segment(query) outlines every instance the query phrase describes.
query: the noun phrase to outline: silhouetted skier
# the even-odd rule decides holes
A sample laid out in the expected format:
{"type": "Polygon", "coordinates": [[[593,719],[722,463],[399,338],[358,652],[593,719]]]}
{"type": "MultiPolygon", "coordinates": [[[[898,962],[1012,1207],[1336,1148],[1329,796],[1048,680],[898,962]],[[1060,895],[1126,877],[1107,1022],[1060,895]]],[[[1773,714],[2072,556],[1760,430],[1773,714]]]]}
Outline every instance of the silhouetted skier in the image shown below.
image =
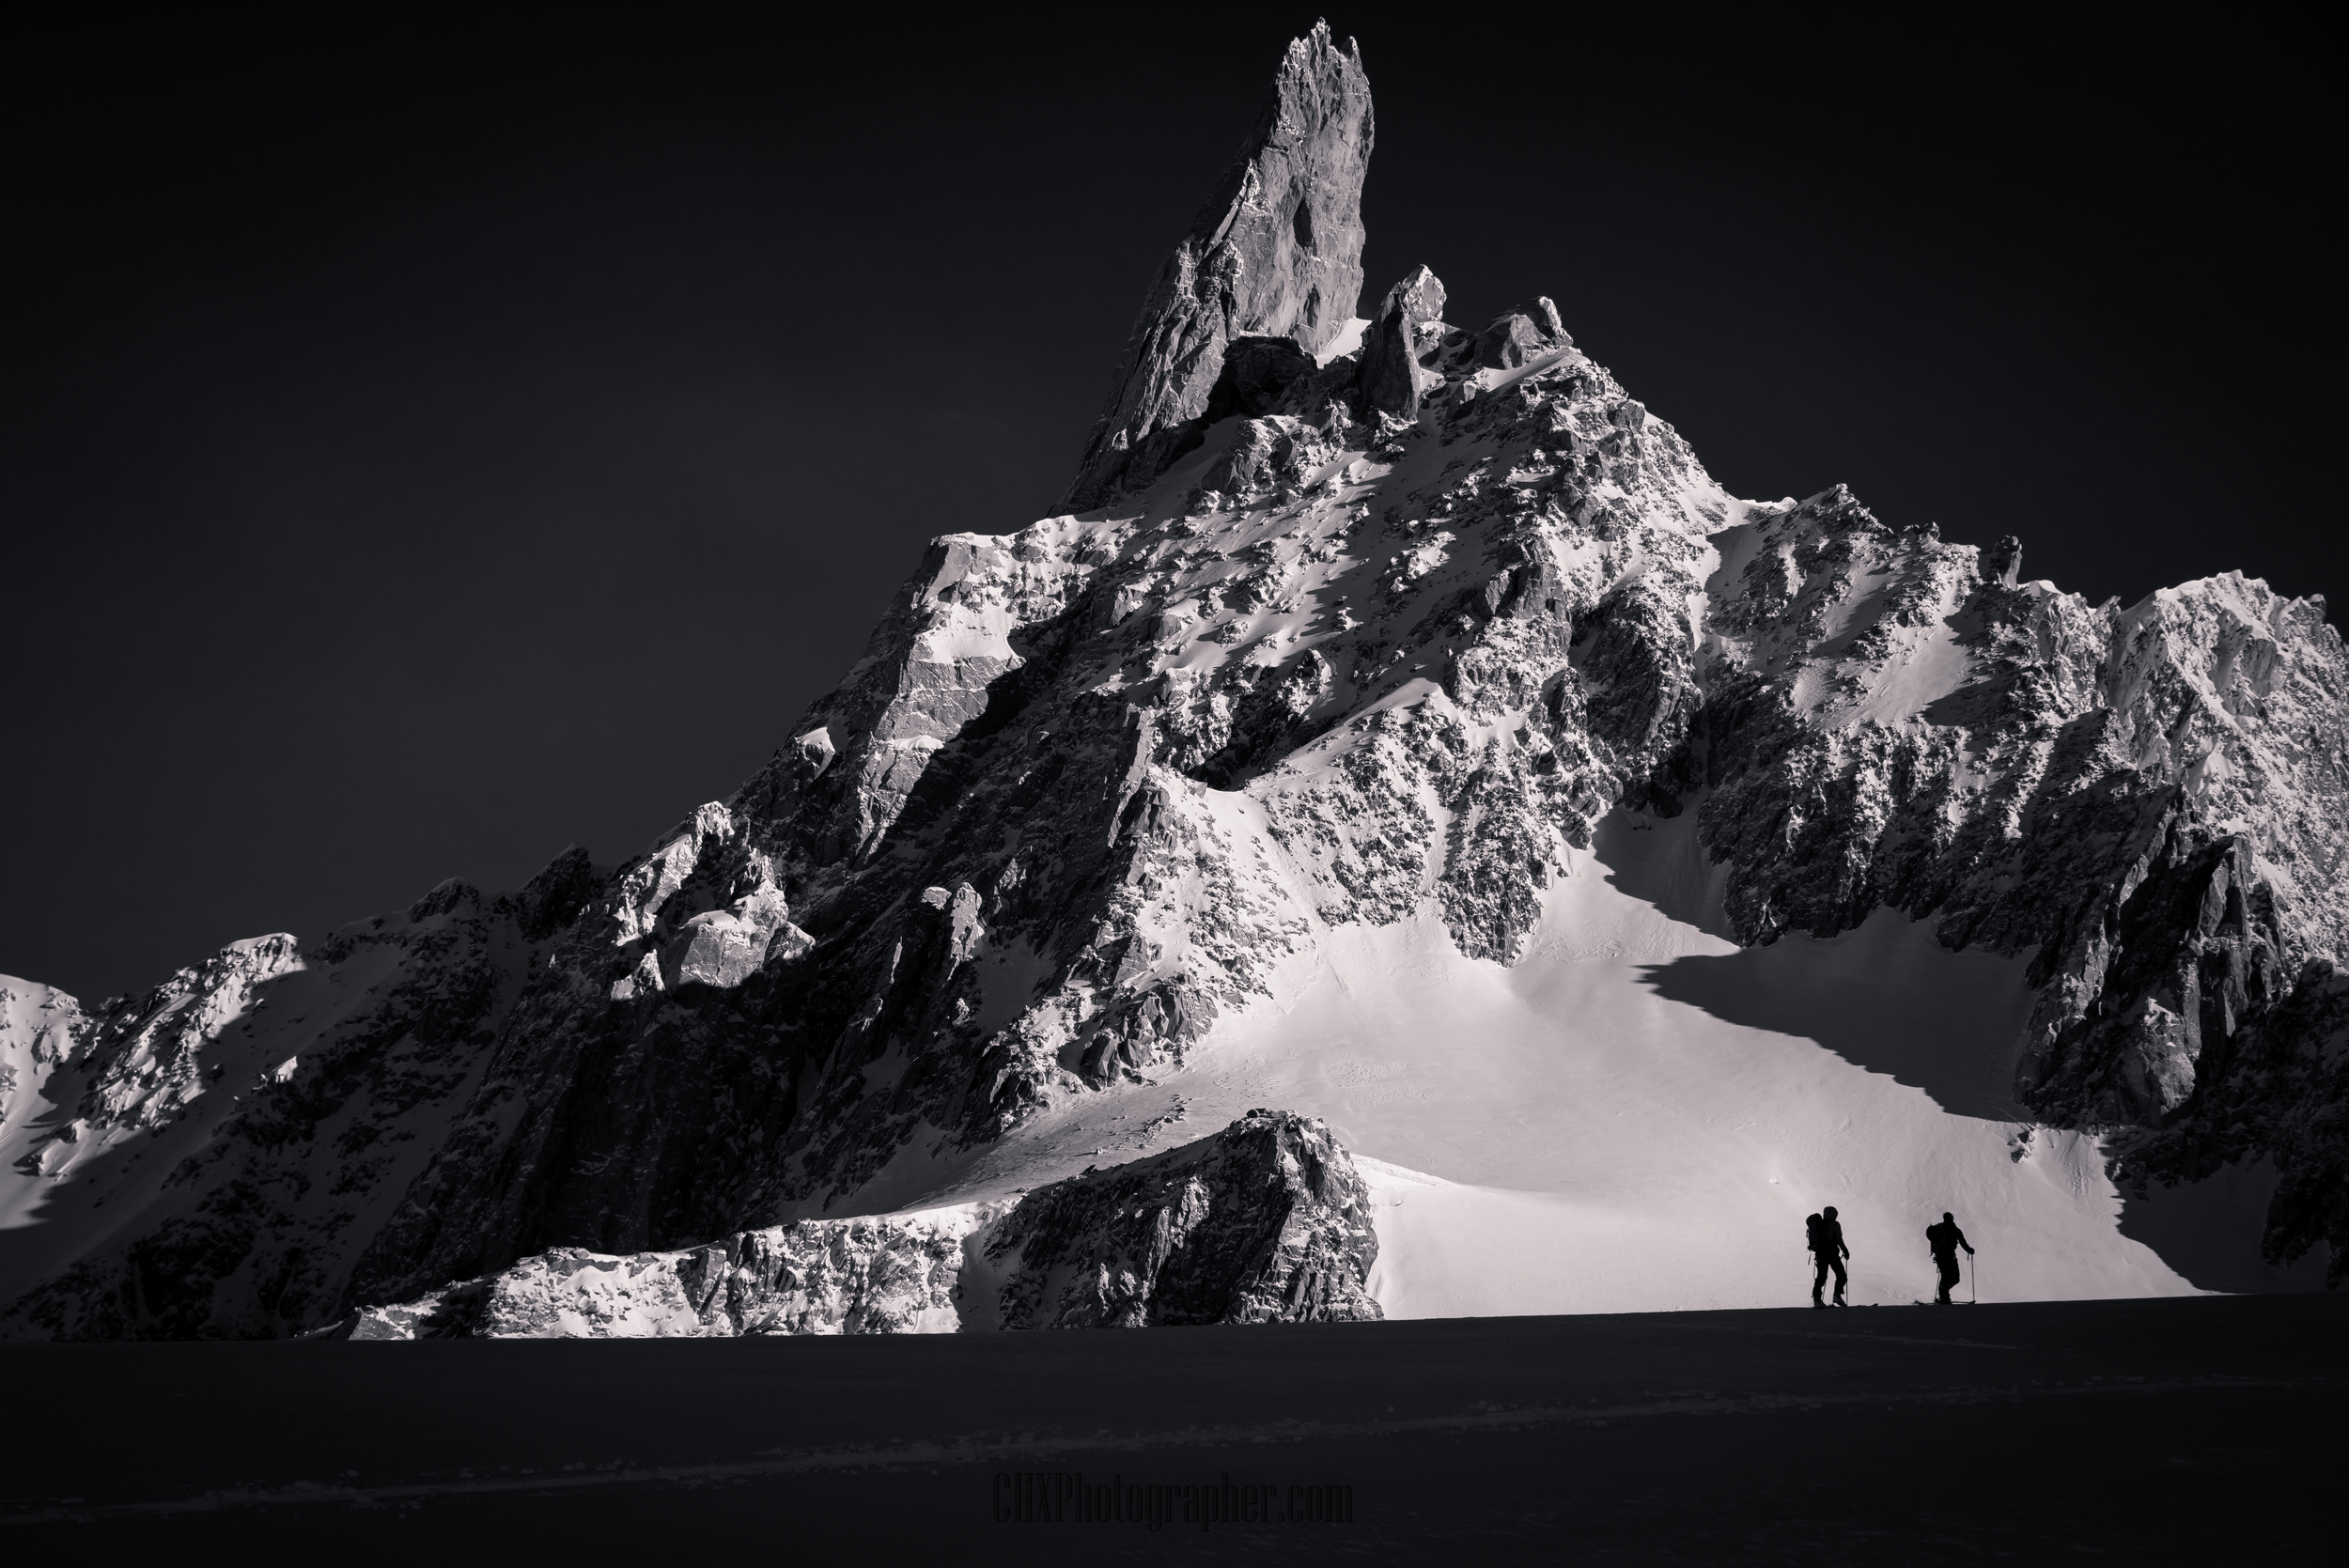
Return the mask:
{"type": "Polygon", "coordinates": [[[1812,1298],[1814,1307],[1827,1307],[1820,1296],[1831,1269],[1835,1277],[1834,1306],[1846,1306],[1847,1273],[1844,1263],[1850,1252],[1843,1240],[1836,1207],[1829,1205],[1820,1214],[1807,1218],[1808,1249],[1816,1256],[1816,1266],[1812,1298]]]}
{"type": "Polygon", "coordinates": [[[1952,1213],[1945,1211],[1940,1223],[1927,1228],[1925,1234],[1940,1274],[1936,1304],[1952,1304],[1952,1290],[1961,1278],[1955,1250],[1962,1246],[1969,1256],[1975,1252],[1954,1221],[1952,1213]]]}

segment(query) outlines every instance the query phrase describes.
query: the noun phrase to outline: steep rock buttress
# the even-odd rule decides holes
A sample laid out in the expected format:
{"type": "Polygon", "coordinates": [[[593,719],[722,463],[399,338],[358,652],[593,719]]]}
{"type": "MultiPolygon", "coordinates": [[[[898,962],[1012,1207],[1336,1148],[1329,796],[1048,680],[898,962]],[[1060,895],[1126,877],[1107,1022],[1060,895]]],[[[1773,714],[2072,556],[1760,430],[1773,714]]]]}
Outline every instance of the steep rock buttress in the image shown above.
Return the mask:
{"type": "Polygon", "coordinates": [[[1196,445],[1233,341],[1251,336],[1288,339],[1306,356],[1330,347],[1351,318],[1362,286],[1361,195],[1374,139],[1370,88],[1355,44],[1336,44],[1324,22],[1287,51],[1256,128],[1160,272],[1145,300],[1065,505],[1081,509],[1150,484],[1175,457],[1196,445]]]}

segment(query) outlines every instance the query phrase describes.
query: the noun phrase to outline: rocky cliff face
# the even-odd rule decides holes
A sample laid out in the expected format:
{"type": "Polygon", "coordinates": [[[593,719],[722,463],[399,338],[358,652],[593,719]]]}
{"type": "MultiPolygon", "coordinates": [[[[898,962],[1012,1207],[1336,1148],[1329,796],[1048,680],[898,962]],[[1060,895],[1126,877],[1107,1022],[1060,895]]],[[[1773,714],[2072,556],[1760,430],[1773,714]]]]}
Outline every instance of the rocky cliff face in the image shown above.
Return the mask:
{"type": "MultiPolygon", "coordinates": [[[[2263,1155],[2283,1172],[2268,1239],[2279,1260],[2329,1239],[2338,1278],[2349,1251],[2341,970],[2349,931],[2349,662],[2323,608],[2231,574],[2104,606],[2022,578],[2013,540],[1986,552],[1883,522],[1843,489],[1766,505],[1728,497],[1675,432],[1577,349],[1547,299],[1462,326],[1426,268],[1397,283],[1346,353],[1330,313],[1350,310],[1370,115],[1359,59],[1318,31],[1290,51],[1265,122],[1152,297],[1076,487],[1089,505],[1005,536],[937,539],[842,683],[793,726],[760,774],[615,869],[569,854],[509,898],[444,886],[408,912],[306,946],[272,937],[86,1017],[66,1001],[14,1003],[7,1154],[62,1250],[21,1252],[8,1331],[59,1334],[285,1333],[568,1246],[611,1254],[684,1248],[848,1203],[892,1169],[957,1158],[1057,1105],[1164,1071],[1332,927],[1438,909],[1462,954],[1507,965],[1521,953],[1552,877],[1606,816],[1697,815],[1728,925],[1746,943],[1850,930],[1878,908],[1932,920],[1942,942],[2030,956],[2039,1002],[2021,1041],[2017,1094],[2052,1125],[2100,1127],[2127,1179],[2158,1184],[2263,1155]]],[[[1074,1298],[1053,1282],[1029,1310],[1049,1316],[1160,1312],[1157,1293],[1074,1298]]]]}
{"type": "Polygon", "coordinates": [[[1257,1110],[1219,1134],[1147,1159],[1048,1185],[1007,1204],[977,1204],[888,1218],[799,1221],[683,1250],[611,1256],[563,1247],[409,1302],[361,1310],[335,1333],[356,1339],[498,1337],[725,1337],[740,1335],[900,1333],[1005,1328],[1135,1327],[1190,1324],[1378,1320],[1365,1283],[1377,1253],[1367,1192],[1347,1156],[1319,1121],[1257,1110]]]}
{"type": "Polygon", "coordinates": [[[1383,1315],[1365,1286],[1378,1251],[1366,1188],[1325,1125],[1291,1114],[1256,1110],[1217,1137],[1117,1169],[1053,1184],[1025,1196],[987,1236],[984,1253],[1006,1274],[996,1302],[1002,1327],[1010,1328],[1136,1327],[1262,1322],[1376,1321],[1383,1315]]]}

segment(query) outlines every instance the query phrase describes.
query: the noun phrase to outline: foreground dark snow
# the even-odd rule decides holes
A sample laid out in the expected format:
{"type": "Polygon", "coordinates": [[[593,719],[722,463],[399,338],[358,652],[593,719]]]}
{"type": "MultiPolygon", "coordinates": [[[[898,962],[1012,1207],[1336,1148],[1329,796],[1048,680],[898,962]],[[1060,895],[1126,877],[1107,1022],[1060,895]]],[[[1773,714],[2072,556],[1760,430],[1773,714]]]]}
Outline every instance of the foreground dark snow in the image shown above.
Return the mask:
{"type": "Polygon", "coordinates": [[[18,1444],[0,1505],[0,1529],[26,1556],[161,1560],[213,1551],[366,1562],[695,1555],[1025,1562],[1287,1560],[1703,1561],[2287,1560],[2336,1541],[2338,1478],[2349,1450],[2335,1414],[2349,1375],[2349,1300],[2301,1296],[1174,1329],[1151,1334],[1024,1334],[668,1342],[0,1347],[0,1383],[27,1420],[101,1410],[116,1440],[94,1446],[61,1431],[18,1444]],[[1001,1476],[1161,1489],[1174,1522],[1000,1522],[1001,1476]],[[1269,1497],[1270,1517],[1201,1525],[1183,1517],[1185,1489],[1225,1481],[1269,1497]],[[1350,1507],[1346,1522],[1283,1519],[1315,1492],[1350,1507]]]}

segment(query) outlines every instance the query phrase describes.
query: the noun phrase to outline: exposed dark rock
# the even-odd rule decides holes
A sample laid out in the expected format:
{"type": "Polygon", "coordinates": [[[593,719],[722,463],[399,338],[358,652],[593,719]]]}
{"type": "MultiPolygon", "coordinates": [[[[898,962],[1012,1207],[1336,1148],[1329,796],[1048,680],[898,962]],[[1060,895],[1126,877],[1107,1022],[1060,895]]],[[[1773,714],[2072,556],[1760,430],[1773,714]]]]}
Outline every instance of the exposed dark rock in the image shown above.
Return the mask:
{"type": "Polygon", "coordinates": [[[2191,1179],[2215,1170],[2219,1160],[2269,1155],[2282,1175],[2267,1214],[2262,1251],[2272,1265],[2295,1263],[2318,1243],[2329,1244],[2328,1286],[2349,1286],[2349,971],[2328,957],[2310,961],[2286,999],[2238,1038],[2223,1078],[2205,1091],[2200,1112],[2123,1155],[2125,1173],[2191,1179]]]}
{"type": "Polygon", "coordinates": [[[1335,674],[1323,654],[1310,649],[1292,663],[1277,672],[1260,666],[1234,705],[1227,741],[1196,768],[1194,777],[1218,789],[1234,788],[1256,772],[1295,750],[1311,732],[1310,715],[1330,694],[1335,674]]]}
{"type": "Polygon", "coordinates": [[[1016,1328],[1132,1327],[1241,1323],[1378,1320],[1383,1314],[1365,1286],[1377,1249],[1366,1188],[1323,1123],[1281,1111],[1254,1110],[1219,1134],[1150,1159],[1041,1188],[1028,1194],[988,1236],[987,1256],[1008,1269],[1000,1298],[1003,1327],[1016,1328]]]}
{"type": "Polygon", "coordinates": [[[2185,1107],[2203,1081],[2223,1073],[2231,1042],[2245,1024],[2268,1010],[2286,989],[2279,958],[2285,941],[2247,838],[2233,834],[2207,842],[2207,834],[2173,818],[2159,849],[2139,874],[2125,875],[2095,905],[2074,939],[2073,967],[2097,985],[2093,1003],[2035,1044],[2020,1066],[2020,1086],[2030,1098],[2075,1122],[2158,1126],[2185,1107]]]}
{"type": "Polygon", "coordinates": [[[887,1218],[802,1221],[732,1234],[721,1242],[674,1251],[613,1255],[563,1247],[521,1261],[494,1275],[459,1282],[409,1301],[359,1309],[322,1337],[371,1340],[468,1338],[654,1338],[944,1331],[958,1327],[967,1241],[997,1210],[964,1208],[887,1218]]]}
{"type": "Polygon", "coordinates": [[[2022,548],[2018,538],[2011,535],[2002,537],[1983,553],[1982,572],[1985,582],[1994,582],[2010,588],[2018,586],[2021,563],[2022,548]]]}
{"type": "Polygon", "coordinates": [[[568,846],[516,894],[518,925],[523,937],[539,941],[577,918],[599,889],[601,880],[583,846],[568,846]]]}
{"type": "Polygon", "coordinates": [[[2036,1110],[2059,1123],[2105,1126],[2115,1175],[2136,1191],[2204,1178],[2239,1160],[2268,1158],[2281,1176],[2268,1212],[2262,1250],[2272,1265],[2291,1265],[2320,1242],[2329,1244],[2328,1285],[2349,1285],[2349,975],[2329,956],[2310,960],[2297,975],[2286,972],[2280,955],[2291,944],[2249,840],[2240,834],[2214,835],[2178,815],[2169,821],[2158,849],[2092,905],[2065,969],[2091,977],[2096,987],[2083,1013],[2040,1042],[2022,1063],[2022,1092],[2036,1110]]]}
{"type": "Polygon", "coordinates": [[[1441,318],[1445,304],[1444,286],[1423,264],[1390,288],[1365,332],[1357,378],[1365,409],[1408,421],[1418,419],[1423,396],[1443,383],[1441,375],[1423,368],[1422,360],[1446,333],[1441,318]]]}
{"type": "MultiPolygon", "coordinates": [[[[1114,1007],[1092,1027],[1081,1058],[1081,1070],[1088,1081],[1098,1086],[1112,1082],[1122,1075],[1139,1079],[1143,1069],[1179,1052],[1179,1048],[1205,1035],[1217,1015],[1212,1001],[1171,985],[1159,986],[1114,1007]]],[[[1137,802],[1146,802],[1149,797],[1137,795],[1137,802]]]]}
{"type": "Polygon", "coordinates": [[[1487,368],[1517,368],[1540,354],[1573,346],[1553,303],[1545,296],[1503,313],[1476,336],[1475,363],[1487,368]]]}
{"type": "Polygon", "coordinates": [[[1315,361],[1289,338],[1252,336],[1236,339],[1226,349],[1223,369],[1211,393],[1205,417],[1209,424],[1236,414],[1255,417],[1271,411],[1290,387],[1315,368],[1315,361]]]}
{"type": "MultiPolygon", "coordinates": [[[[462,1106],[518,985],[506,963],[524,919],[544,918],[545,903],[483,898],[463,883],[444,883],[404,913],[354,924],[304,949],[287,935],[243,940],[148,992],[116,1000],[99,1016],[71,1022],[76,1042],[41,1088],[58,1106],[59,1131],[25,1174],[70,1177],[80,1190],[126,1209],[144,1201],[147,1220],[1,1307],[7,1330],[60,1339],[271,1339],[315,1327],[344,1305],[356,1255],[374,1232],[368,1217],[347,1201],[301,1206],[312,1188],[338,1195],[405,1189],[431,1157],[407,1128],[438,1126],[462,1106]],[[366,975],[365,999],[337,994],[340,977],[366,975]],[[143,1181],[122,1155],[146,1155],[158,1165],[143,1181]],[[270,1025],[279,1019],[297,1032],[298,1053],[270,1025]]],[[[533,886],[569,887],[585,858],[568,850],[533,886]]]]}

